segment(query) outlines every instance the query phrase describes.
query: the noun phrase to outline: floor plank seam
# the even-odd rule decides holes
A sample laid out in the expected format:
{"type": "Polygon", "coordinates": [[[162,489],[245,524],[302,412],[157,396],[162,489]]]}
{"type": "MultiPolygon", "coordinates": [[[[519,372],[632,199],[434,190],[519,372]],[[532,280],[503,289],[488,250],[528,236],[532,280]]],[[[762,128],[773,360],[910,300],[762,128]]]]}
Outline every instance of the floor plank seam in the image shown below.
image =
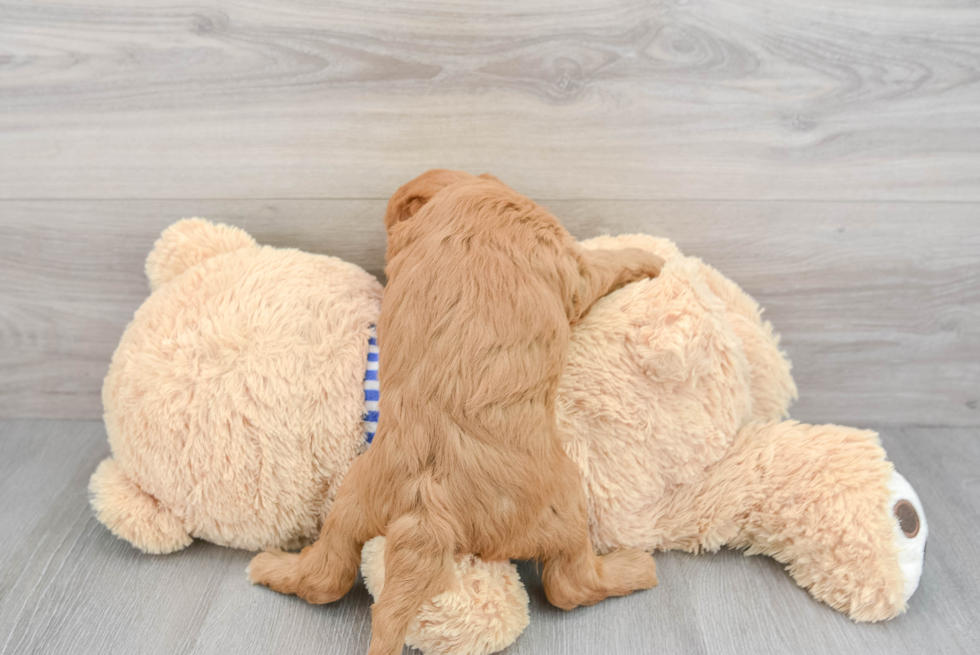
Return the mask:
{"type": "MultiPolygon", "coordinates": [[[[756,204],[760,203],[885,205],[892,204],[915,205],[973,205],[980,204],[980,199],[890,199],[806,198],[722,198],[636,197],[621,198],[609,197],[547,197],[535,196],[535,200],[542,203],[553,202],[574,202],[647,203],[729,203],[756,204]]],[[[233,202],[291,201],[302,202],[355,202],[359,201],[388,202],[389,196],[370,197],[366,196],[277,196],[189,197],[175,196],[171,197],[22,197],[0,198],[0,202],[233,202]]]]}

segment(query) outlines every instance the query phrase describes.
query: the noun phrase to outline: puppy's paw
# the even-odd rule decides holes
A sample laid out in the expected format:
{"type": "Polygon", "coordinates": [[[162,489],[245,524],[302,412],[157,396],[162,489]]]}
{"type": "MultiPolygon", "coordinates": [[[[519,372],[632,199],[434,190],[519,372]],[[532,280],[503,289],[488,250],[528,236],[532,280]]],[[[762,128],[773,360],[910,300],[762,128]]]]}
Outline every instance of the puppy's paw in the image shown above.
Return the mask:
{"type": "Polygon", "coordinates": [[[658,277],[665,263],[663,258],[648,251],[636,248],[626,248],[619,251],[623,268],[626,273],[624,283],[627,283],[643,279],[658,277]]]}
{"type": "Polygon", "coordinates": [[[656,565],[653,557],[647,552],[637,548],[621,548],[603,557],[603,574],[604,582],[610,587],[611,595],[626,595],[634,591],[652,588],[657,585],[656,565]]]}
{"type": "Polygon", "coordinates": [[[248,579],[254,584],[261,584],[281,593],[290,594],[296,594],[296,586],[295,582],[301,561],[301,555],[296,553],[289,553],[281,551],[268,551],[256,555],[251,561],[247,570],[248,579]]]}
{"type": "Polygon", "coordinates": [[[255,556],[248,567],[248,577],[255,584],[261,584],[281,593],[295,595],[312,604],[324,604],[334,602],[344,596],[350,589],[356,578],[357,567],[339,567],[321,559],[307,561],[308,549],[300,553],[290,553],[279,551],[268,551],[255,556]]]}

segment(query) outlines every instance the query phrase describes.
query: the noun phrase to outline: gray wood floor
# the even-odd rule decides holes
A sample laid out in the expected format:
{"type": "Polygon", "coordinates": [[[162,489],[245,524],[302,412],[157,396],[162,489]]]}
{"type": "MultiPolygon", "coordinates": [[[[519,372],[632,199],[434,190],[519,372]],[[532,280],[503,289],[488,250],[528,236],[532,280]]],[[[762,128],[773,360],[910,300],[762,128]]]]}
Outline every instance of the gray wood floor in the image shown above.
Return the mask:
{"type": "MultiPolygon", "coordinates": [[[[91,516],[84,493],[91,470],[107,453],[104,429],[98,421],[7,420],[0,421],[0,649],[3,655],[64,653],[175,654],[235,653],[344,654],[364,653],[370,632],[370,598],[360,582],[343,600],[331,606],[315,606],[248,584],[244,571],[251,554],[199,542],[174,556],[144,556],[111,535],[91,516]]],[[[885,431],[882,439],[893,460],[917,489],[928,512],[930,539],[921,585],[907,614],[885,624],[858,625],[806,595],[773,560],[730,552],[701,556],[670,553],[658,555],[659,588],[564,614],[547,604],[535,567],[526,563],[519,569],[531,596],[532,624],[506,654],[679,653],[975,653],[980,639],[980,550],[976,528],[980,520],[980,430],[974,428],[907,428],[885,431]]]]}
{"type": "Polygon", "coordinates": [[[659,589],[564,615],[545,604],[533,566],[521,567],[534,602],[532,624],[511,653],[976,652],[980,647],[980,509],[980,4],[974,0],[739,0],[564,0],[419,2],[406,0],[231,2],[224,0],[0,0],[0,653],[362,652],[369,632],[368,597],[360,588],[334,607],[317,608],[246,585],[243,570],[249,554],[200,544],[171,557],[143,557],[112,537],[93,519],[84,498],[87,479],[106,450],[98,392],[111,354],[131,314],[148,293],[142,263],[159,231],[179,217],[198,215],[241,225],[261,242],[338,255],[379,274],[383,267],[382,207],[395,187],[430,166],[491,172],[553,209],[577,236],[636,231],[667,236],[728,274],[759,300],[782,335],[800,390],[796,419],[882,428],[886,449],[923,498],[933,527],[924,577],[909,614],[885,625],[858,626],[810,599],[770,560],[725,553],[710,557],[661,554],[659,589]]]}

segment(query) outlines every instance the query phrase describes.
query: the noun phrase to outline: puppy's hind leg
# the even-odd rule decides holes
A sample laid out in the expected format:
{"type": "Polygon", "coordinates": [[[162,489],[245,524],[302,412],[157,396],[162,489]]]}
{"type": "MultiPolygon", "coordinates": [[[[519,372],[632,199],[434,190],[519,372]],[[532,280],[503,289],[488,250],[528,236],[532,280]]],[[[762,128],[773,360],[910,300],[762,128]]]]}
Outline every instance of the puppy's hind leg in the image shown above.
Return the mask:
{"type": "Polygon", "coordinates": [[[576,552],[563,553],[545,563],[543,581],[547,598],[554,606],[567,610],[580,606],[592,605],[610,596],[624,596],[638,590],[654,587],[657,583],[655,562],[649,554],[637,548],[622,548],[601,557],[594,554],[589,544],[588,549],[580,549],[576,552]]]}
{"type": "Polygon", "coordinates": [[[450,532],[437,521],[426,520],[426,513],[423,511],[403,516],[390,525],[387,534],[384,585],[377,602],[372,608],[372,635],[368,655],[399,655],[402,651],[408,626],[422,603],[447,590],[453,583],[453,543],[450,532]]]}
{"type": "Polygon", "coordinates": [[[651,588],[657,584],[655,561],[649,553],[635,548],[623,548],[601,557],[594,554],[588,532],[586,498],[576,466],[561,453],[562,467],[568,473],[559,478],[564,488],[553,495],[551,509],[553,516],[541,525],[543,538],[551,555],[546,558],[542,579],[549,602],[562,609],[568,610],[581,605],[592,605],[607,597],[628,595],[633,591],[651,588]]]}
{"type": "Polygon", "coordinates": [[[372,481],[367,477],[369,451],[356,460],[342,483],[332,508],[322,527],[319,539],[299,553],[273,551],[262,553],[253,558],[249,566],[248,575],[253,583],[262,584],[281,593],[294,594],[314,604],[322,604],[336,601],[347,593],[355,582],[360,562],[360,552],[364,543],[381,532],[361,497],[372,481]]]}

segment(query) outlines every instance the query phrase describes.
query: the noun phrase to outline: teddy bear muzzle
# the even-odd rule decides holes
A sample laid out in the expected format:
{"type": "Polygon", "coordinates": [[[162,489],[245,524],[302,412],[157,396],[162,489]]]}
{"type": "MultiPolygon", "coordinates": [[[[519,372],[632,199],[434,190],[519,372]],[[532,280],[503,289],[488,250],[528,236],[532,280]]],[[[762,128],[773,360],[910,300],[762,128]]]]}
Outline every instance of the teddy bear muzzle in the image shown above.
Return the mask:
{"type": "Polygon", "coordinates": [[[893,506],[893,513],[898,520],[900,528],[906,538],[914,539],[920,531],[920,522],[917,511],[909,500],[905,499],[901,499],[893,506]]]}
{"type": "Polygon", "coordinates": [[[895,525],[895,543],[897,548],[899,563],[905,583],[904,588],[904,600],[908,601],[918,587],[922,571],[928,532],[928,527],[920,499],[913,488],[904,477],[897,472],[893,472],[889,485],[890,497],[888,505],[895,525]]]}

